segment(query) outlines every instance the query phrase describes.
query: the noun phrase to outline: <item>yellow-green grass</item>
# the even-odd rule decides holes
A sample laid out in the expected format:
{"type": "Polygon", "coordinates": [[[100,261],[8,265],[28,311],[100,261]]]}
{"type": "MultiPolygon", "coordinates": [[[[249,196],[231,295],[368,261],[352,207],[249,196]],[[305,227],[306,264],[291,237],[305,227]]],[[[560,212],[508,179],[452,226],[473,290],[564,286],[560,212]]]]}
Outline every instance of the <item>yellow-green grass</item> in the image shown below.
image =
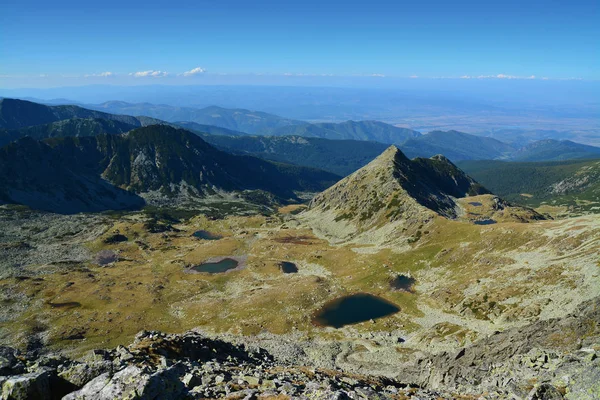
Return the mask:
{"type": "MultiPolygon", "coordinates": [[[[506,253],[542,247],[552,240],[539,234],[544,228],[556,226],[559,222],[548,221],[529,224],[510,222],[486,226],[437,218],[409,250],[400,252],[395,248],[374,248],[370,254],[355,251],[353,246],[332,246],[326,241],[315,237],[309,228],[281,229],[280,217],[253,216],[212,220],[199,216],[176,226],[178,232],[148,233],[142,220],[128,217],[119,221],[103,236],[85,245],[93,252],[112,250],[119,254],[120,260],[112,266],[102,267],[89,263],[65,273],[44,274],[42,281],[7,279],[0,282],[31,299],[28,309],[0,325],[3,340],[22,345],[28,334],[44,331],[51,346],[80,352],[87,349],[129,343],[135,334],[142,329],[182,332],[198,326],[216,332],[255,334],[265,331],[278,334],[299,330],[311,336],[343,337],[345,331],[317,327],[312,324],[312,315],[326,302],[340,296],[358,292],[367,292],[384,298],[399,306],[402,311],[392,316],[351,326],[353,330],[364,332],[378,330],[389,331],[401,328],[408,333],[422,329],[414,320],[423,317],[423,304],[457,315],[461,312],[459,305],[472,311],[467,317],[485,320],[495,313],[506,313],[520,319],[522,311],[518,304],[502,305],[505,300],[525,295],[533,283],[527,265],[511,270],[511,277],[523,276],[523,281],[517,284],[505,284],[506,272],[501,268],[514,262],[506,253]],[[187,267],[214,257],[244,256],[246,267],[220,274],[191,273],[187,267]],[[416,278],[416,293],[391,290],[390,279],[399,274],[409,274],[416,278]],[[222,240],[208,241],[195,238],[191,235],[200,228],[223,236],[222,240]],[[278,266],[282,260],[298,264],[299,274],[283,274],[278,266]],[[126,242],[106,244],[104,239],[118,231],[130,239],[126,242]],[[480,285],[478,293],[466,294],[468,289],[480,285]]],[[[572,287],[578,283],[568,276],[568,267],[553,266],[534,271],[535,280],[544,285],[562,284],[572,287]]],[[[556,243],[566,254],[584,243],[595,231],[585,231],[585,221],[570,228],[569,235],[556,243]]],[[[422,337],[431,340],[448,336],[460,343],[471,340],[475,332],[441,325],[422,337]]]]}

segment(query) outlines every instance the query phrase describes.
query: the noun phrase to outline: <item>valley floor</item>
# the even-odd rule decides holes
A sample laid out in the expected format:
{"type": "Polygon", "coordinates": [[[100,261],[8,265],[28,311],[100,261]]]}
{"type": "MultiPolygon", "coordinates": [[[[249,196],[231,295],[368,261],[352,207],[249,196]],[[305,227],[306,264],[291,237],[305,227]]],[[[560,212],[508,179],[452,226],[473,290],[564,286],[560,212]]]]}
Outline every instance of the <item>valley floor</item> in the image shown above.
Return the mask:
{"type": "Polygon", "coordinates": [[[60,216],[4,207],[0,220],[0,295],[3,306],[0,312],[0,343],[28,350],[43,347],[76,357],[93,348],[109,348],[130,343],[141,329],[178,333],[193,329],[211,337],[264,347],[272,354],[291,363],[399,378],[399,369],[424,354],[453,352],[498,332],[564,316],[576,310],[579,305],[600,295],[600,215],[589,215],[576,218],[526,223],[508,222],[486,225],[436,218],[423,231],[419,238],[399,246],[343,244],[334,245],[319,237],[296,217],[297,208],[291,205],[270,216],[229,216],[221,219],[198,216],[176,222],[165,216],[151,218],[146,214],[60,216]],[[370,293],[399,306],[398,314],[339,328],[317,326],[313,322],[314,315],[326,302],[353,293],[370,293]],[[226,256],[241,261],[239,267],[221,274],[196,273],[191,267],[226,256]],[[414,279],[411,290],[396,290],[390,283],[400,275],[414,279]],[[217,240],[205,240],[193,236],[200,229],[222,237],[217,240]],[[283,273],[280,266],[283,261],[297,265],[298,273],[283,273]]]}

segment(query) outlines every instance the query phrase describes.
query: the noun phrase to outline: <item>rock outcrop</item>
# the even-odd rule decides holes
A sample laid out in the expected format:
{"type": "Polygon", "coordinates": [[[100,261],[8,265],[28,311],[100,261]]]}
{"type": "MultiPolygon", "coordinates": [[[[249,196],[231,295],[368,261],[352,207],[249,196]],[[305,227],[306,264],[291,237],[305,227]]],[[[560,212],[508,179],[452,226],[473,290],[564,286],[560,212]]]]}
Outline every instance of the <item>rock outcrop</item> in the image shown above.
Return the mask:
{"type": "Polygon", "coordinates": [[[400,370],[399,375],[415,384],[432,389],[454,390],[461,393],[487,393],[493,398],[559,399],[593,400],[600,398],[600,297],[580,304],[575,312],[565,317],[539,321],[529,325],[497,333],[470,346],[453,353],[445,352],[437,355],[420,358],[411,366],[400,370]]]}

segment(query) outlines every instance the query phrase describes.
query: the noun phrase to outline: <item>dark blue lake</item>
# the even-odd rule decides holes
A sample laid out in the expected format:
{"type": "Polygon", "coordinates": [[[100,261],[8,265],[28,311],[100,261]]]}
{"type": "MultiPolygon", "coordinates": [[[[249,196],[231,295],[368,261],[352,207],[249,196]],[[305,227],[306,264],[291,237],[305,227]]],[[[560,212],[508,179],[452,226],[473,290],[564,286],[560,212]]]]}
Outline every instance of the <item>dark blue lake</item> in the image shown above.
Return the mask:
{"type": "Polygon", "coordinates": [[[358,293],[333,300],[325,304],[313,317],[312,321],[315,325],[322,326],[330,326],[336,328],[340,328],[346,325],[354,324],[391,315],[400,311],[400,308],[384,299],[367,293],[358,293]]]}
{"type": "Polygon", "coordinates": [[[291,262],[285,262],[285,261],[280,263],[280,267],[283,273],[297,273],[298,271],[297,265],[291,262]]]}
{"type": "Polygon", "coordinates": [[[413,288],[412,288],[416,281],[414,278],[403,275],[399,275],[391,281],[390,284],[391,288],[397,290],[401,290],[409,292],[413,292],[413,288]]]}
{"type": "Polygon", "coordinates": [[[496,221],[492,219],[483,219],[485,220],[480,220],[474,221],[474,224],[479,225],[487,225],[496,224],[496,221]]]}
{"type": "Polygon", "coordinates": [[[216,262],[208,262],[192,267],[191,269],[198,272],[204,272],[213,274],[218,273],[222,273],[234,269],[238,267],[239,263],[238,261],[231,258],[226,258],[216,262]]]}
{"type": "Polygon", "coordinates": [[[215,234],[205,230],[199,230],[195,232],[194,232],[193,236],[200,239],[207,240],[217,240],[222,239],[222,236],[215,234]]]}

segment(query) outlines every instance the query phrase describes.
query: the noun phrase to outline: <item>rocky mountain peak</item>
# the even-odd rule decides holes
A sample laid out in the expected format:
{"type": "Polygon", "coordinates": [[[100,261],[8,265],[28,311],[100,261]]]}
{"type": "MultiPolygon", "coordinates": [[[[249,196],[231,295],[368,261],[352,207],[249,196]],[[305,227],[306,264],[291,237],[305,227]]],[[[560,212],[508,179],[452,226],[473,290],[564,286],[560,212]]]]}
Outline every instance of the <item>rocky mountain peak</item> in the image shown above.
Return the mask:
{"type": "Polygon", "coordinates": [[[361,233],[395,224],[401,227],[404,232],[415,230],[438,215],[450,218],[456,218],[459,212],[455,199],[471,195],[490,193],[444,157],[434,157],[430,159],[417,158],[410,161],[396,146],[390,146],[383,153],[370,163],[315,197],[305,215],[315,229],[323,231],[324,235],[344,240],[361,233]]]}
{"type": "Polygon", "coordinates": [[[391,145],[379,156],[374,160],[376,160],[380,162],[383,162],[396,161],[397,158],[406,159],[407,159],[401,151],[395,145],[391,145]]]}

